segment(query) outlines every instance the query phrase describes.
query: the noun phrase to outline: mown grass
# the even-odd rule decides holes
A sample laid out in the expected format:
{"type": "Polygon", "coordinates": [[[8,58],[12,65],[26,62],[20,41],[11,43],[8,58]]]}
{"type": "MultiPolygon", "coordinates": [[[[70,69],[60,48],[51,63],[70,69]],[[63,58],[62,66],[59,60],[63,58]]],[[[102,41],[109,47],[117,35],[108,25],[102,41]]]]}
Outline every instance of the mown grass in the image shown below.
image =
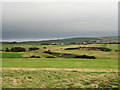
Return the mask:
{"type": "Polygon", "coordinates": [[[89,69],[116,69],[117,71],[118,67],[118,61],[116,60],[102,60],[96,59],[98,60],[92,59],[75,59],[59,58],[16,58],[18,59],[12,58],[4,58],[3,57],[2,62],[3,67],[12,67],[16,68],[14,67],[24,68],[22,67],[29,68],[74,68],[89,69]]]}
{"type": "Polygon", "coordinates": [[[2,58],[21,58],[22,57],[22,53],[18,53],[10,52],[3,52],[2,54],[2,58]]]}
{"type": "Polygon", "coordinates": [[[119,78],[118,73],[92,73],[86,72],[70,71],[31,71],[11,70],[4,70],[3,73],[3,88],[119,88],[119,78]]]}

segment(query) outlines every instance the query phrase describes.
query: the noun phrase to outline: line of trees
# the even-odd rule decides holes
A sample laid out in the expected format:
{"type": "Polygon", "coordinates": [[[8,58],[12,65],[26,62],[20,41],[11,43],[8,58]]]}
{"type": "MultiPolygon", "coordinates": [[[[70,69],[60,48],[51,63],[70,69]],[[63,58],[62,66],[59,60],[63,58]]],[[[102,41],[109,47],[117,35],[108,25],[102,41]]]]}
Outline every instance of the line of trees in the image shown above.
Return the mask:
{"type": "Polygon", "coordinates": [[[25,52],[27,50],[25,48],[19,47],[12,47],[11,49],[7,48],[4,50],[7,52],[25,52]]]}
{"type": "MultiPolygon", "coordinates": [[[[27,50],[25,48],[21,47],[12,47],[11,49],[7,48],[4,50],[7,52],[25,52],[27,50]]],[[[30,50],[28,51],[34,51],[39,50],[39,48],[33,47],[28,49],[30,50]]],[[[45,49],[47,47],[42,47],[45,49]]]]}

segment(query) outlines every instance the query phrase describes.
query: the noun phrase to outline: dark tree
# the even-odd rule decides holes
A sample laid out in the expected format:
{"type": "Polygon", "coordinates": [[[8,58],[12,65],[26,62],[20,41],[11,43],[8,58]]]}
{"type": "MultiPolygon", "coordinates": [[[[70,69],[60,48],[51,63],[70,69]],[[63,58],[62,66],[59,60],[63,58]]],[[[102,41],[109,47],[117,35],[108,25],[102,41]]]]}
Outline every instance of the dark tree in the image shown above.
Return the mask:
{"type": "Polygon", "coordinates": [[[73,42],[72,42],[69,44],[77,44],[73,42]]]}
{"type": "Polygon", "coordinates": [[[11,50],[13,52],[25,52],[26,51],[25,48],[19,47],[12,47],[11,50]]]}
{"type": "Polygon", "coordinates": [[[5,52],[6,50],[6,52],[10,52],[9,48],[6,48],[5,52]]]}
{"type": "Polygon", "coordinates": [[[17,42],[15,41],[13,42],[9,43],[11,44],[17,44],[17,42]]]}

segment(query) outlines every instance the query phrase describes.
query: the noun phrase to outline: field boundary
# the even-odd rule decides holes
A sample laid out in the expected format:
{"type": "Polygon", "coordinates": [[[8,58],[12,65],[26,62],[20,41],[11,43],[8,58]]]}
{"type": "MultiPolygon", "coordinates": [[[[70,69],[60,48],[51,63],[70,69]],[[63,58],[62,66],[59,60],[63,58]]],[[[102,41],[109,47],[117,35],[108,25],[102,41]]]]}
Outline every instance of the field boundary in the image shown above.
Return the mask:
{"type": "Polygon", "coordinates": [[[0,70],[17,70],[30,71],[37,71],[42,70],[55,71],[73,71],[86,72],[120,72],[119,70],[115,70],[109,69],[110,70],[98,69],[73,69],[59,68],[0,68],[0,70]]]}

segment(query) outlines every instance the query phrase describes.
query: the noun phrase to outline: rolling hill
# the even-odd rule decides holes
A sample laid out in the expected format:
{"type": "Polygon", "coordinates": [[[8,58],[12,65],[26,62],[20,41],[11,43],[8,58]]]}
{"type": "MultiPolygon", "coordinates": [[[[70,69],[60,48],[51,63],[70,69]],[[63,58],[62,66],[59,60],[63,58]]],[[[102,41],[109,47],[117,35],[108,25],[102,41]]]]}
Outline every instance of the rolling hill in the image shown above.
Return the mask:
{"type": "Polygon", "coordinates": [[[103,38],[108,39],[113,41],[117,40],[116,41],[118,40],[118,36],[111,36],[109,37],[83,37],[69,38],[64,39],[50,40],[36,41],[31,41],[17,42],[2,42],[2,44],[44,44],[57,43],[77,43],[90,40],[99,40],[97,39],[101,38],[105,39],[103,38]]]}

